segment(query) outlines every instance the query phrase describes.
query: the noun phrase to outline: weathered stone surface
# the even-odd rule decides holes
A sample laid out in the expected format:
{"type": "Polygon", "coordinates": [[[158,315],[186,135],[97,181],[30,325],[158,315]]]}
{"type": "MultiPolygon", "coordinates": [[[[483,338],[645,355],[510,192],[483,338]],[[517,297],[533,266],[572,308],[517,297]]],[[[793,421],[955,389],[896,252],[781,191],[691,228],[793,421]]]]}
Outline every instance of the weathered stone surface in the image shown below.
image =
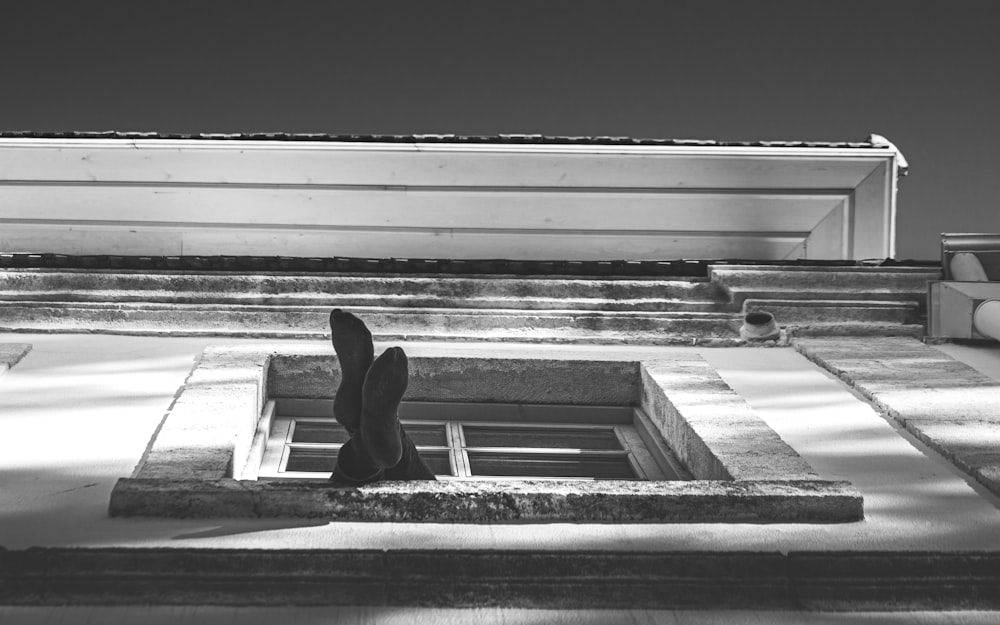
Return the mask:
{"type": "Polygon", "coordinates": [[[30,352],[32,345],[27,343],[0,343],[0,374],[2,374],[14,366],[30,352]]]}
{"type": "Polygon", "coordinates": [[[994,493],[1000,493],[1000,462],[982,466],[975,469],[973,473],[978,480],[994,493]]]}
{"type": "Polygon", "coordinates": [[[994,610],[1000,607],[1000,555],[996,552],[935,553],[766,551],[690,552],[652,552],[589,550],[538,551],[408,550],[248,550],[181,548],[166,549],[40,548],[10,551],[0,548],[0,598],[6,604],[57,605],[61,604],[320,605],[575,608],[705,608],[807,610],[994,610]]]}
{"type": "Polygon", "coordinates": [[[778,481],[565,481],[382,482],[358,488],[342,488],[323,483],[238,481],[229,479],[209,480],[143,479],[125,478],[116,483],[109,510],[113,516],[161,516],[187,518],[232,517],[300,517],[344,521],[422,522],[454,523],[551,522],[627,523],[634,522],[780,522],[833,523],[857,521],[863,518],[863,503],[859,494],[847,483],[816,480],[778,481]]]}
{"type": "Polygon", "coordinates": [[[259,517],[255,505],[255,497],[240,481],[223,478],[210,479],[193,475],[188,478],[164,477],[121,478],[115,485],[110,499],[109,511],[112,516],[171,516],[177,518],[234,517],[259,517]],[[167,510],[174,510],[170,515],[163,514],[167,510]],[[177,488],[177,484],[183,484],[183,488],[177,488]]]}
{"type": "Polygon", "coordinates": [[[339,375],[335,356],[313,348],[277,355],[259,346],[251,350],[218,346],[206,350],[155,439],[135,479],[118,482],[112,504],[113,514],[171,514],[175,508],[193,516],[299,516],[354,520],[470,522],[542,522],[565,521],[614,522],[766,521],[831,522],[862,518],[862,499],[843,484],[819,481],[805,462],[756,416],[705,361],[697,357],[659,360],[641,364],[637,361],[412,357],[411,382],[405,398],[412,400],[631,406],[641,397],[647,413],[694,475],[705,482],[532,482],[528,481],[416,483],[416,487],[389,483],[357,489],[336,489],[327,486],[224,481],[242,468],[234,465],[246,459],[263,403],[264,377],[270,386],[269,395],[331,396],[339,375]],[[215,512],[201,503],[210,499],[214,482],[224,483],[215,512]],[[177,502],[189,490],[193,493],[191,503],[177,502]]]}
{"type": "Polygon", "coordinates": [[[929,388],[917,381],[912,387],[906,387],[906,382],[902,381],[899,385],[889,389],[884,386],[873,392],[865,392],[873,386],[865,384],[860,385],[860,390],[901,423],[922,419],[991,421],[1000,425],[1000,386],[994,384],[988,387],[973,387],[929,388]]]}
{"type": "Polygon", "coordinates": [[[794,346],[805,356],[835,374],[870,400],[879,409],[996,493],[1000,494],[1000,485],[995,478],[1000,472],[1000,383],[918,341],[882,338],[867,341],[844,339],[838,342],[827,339],[796,339],[794,346]]]}
{"type": "MultiPolygon", "coordinates": [[[[442,357],[435,358],[411,357],[409,361],[410,380],[405,399],[412,401],[465,401],[519,403],[552,403],[606,405],[629,405],[635,403],[639,393],[638,363],[634,361],[603,361],[442,357]]],[[[272,359],[269,375],[270,395],[276,397],[332,398],[339,382],[339,371],[335,355],[326,356],[286,355],[272,359]]]]}
{"type": "MultiPolygon", "coordinates": [[[[854,359],[863,358],[867,355],[873,354],[883,356],[893,355],[897,357],[927,357],[931,356],[930,348],[918,341],[900,337],[890,337],[850,341],[842,338],[826,338],[818,337],[799,342],[800,351],[805,350],[819,358],[823,359],[840,357],[854,359]]],[[[941,353],[934,350],[939,359],[941,353]]]]}
{"type": "Polygon", "coordinates": [[[837,553],[802,552],[789,554],[789,573],[793,590],[805,610],[867,610],[972,609],[996,609],[1000,604],[1000,595],[996,591],[1000,581],[1000,554],[995,552],[979,553],[867,553],[845,552],[837,553]]]}
{"type": "Polygon", "coordinates": [[[333,398],[340,383],[341,377],[338,360],[331,346],[329,353],[320,355],[276,354],[270,361],[267,382],[267,392],[269,397],[290,397],[308,399],[333,398]]]}
{"type": "Polygon", "coordinates": [[[990,467],[1000,467],[1000,428],[996,421],[952,420],[920,420],[915,419],[907,421],[907,429],[941,453],[955,462],[961,468],[971,473],[990,467]]]}
{"type": "Polygon", "coordinates": [[[750,409],[746,402],[735,393],[709,364],[699,357],[646,361],[642,363],[643,398],[642,407],[672,445],[675,453],[690,470],[696,479],[813,479],[817,476],[808,464],[750,409]]]}
{"type": "Polygon", "coordinates": [[[702,280],[663,280],[598,279],[546,277],[457,276],[448,274],[430,277],[412,275],[260,274],[208,272],[204,273],[155,271],[123,273],[7,270],[0,274],[0,292],[20,293],[24,299],[44,300],[46,292],[59,292],[60,301],[99,302],[110,300],[186,304],[201,303],[259,305],[346,307],[392,307],[401,305],[434,308],[455,307],[472,308],[565,309],[565,302],[570,299],[581,309],[659,310],[671,307],[686,309],[689,302],[704,307],[717,295],[717,286],[702,280]]]}
{"type": "Polygon", "coordinates": [[[314,551],[274,550],[252,551],[200,549],[34,549],[0,553],[0,562],[5,554],[11,561],[5,569],[0,565],[0,580],[5,572],[17,583],[0,588],[0,597],[5,603],[52,604],[205,604],[262,605],[280,603],[342,605],[380,605],[385,603],[383,554],[369,551],[314,551]]]}
{"type": "Polygon", "coordinates": [[[548,553],[442,553],[414,551],[410,552],[388,552],[386,559],[389,600],[400,605],[439,605],[472,606],[513,604],[534,608],[635,606],[781,606],[790,599],[785,586],[784,557],[774,553],[694,554],[548,553]]]}
{"type": "Polygon", "coordinates": [[[532,276],[366,275],[270,273],[138,271],[129,273],[10,269],[0,275],[0,327],[39,331],[322,338],[328,335],[327,317],[333,307],[343,307],[361,314],[378,338],[408,337],[441,340],[502,340],[506,341],[673,344],[738,344],[744,299],[767,300],[778,312],[779,325],[809,334],[890,334],[921,327],[923,292],[917,285],[940,272],[918,268],[847,268],[743,267],[713,266],[713,281],[532,276]]]}
{"type": "Polygon", "coordinates": [[[780,325],[784,325],[791,321],[795,325],[840,323],[913,324],[922,322],[919,304],[915,301],[882,301],[863,299],[857,300],[773,299],[749,298],[743,301],[743,312],[766,311],[772,314],[780,325]]]}
{"type": "MultiPolygon", "coordinates": [[[[591,341],[671,343],[696,339],[735,339],[739,321],[736,315],[722,312],[650,311],[641,312],[596,310],[576,310],[570,304],[562,310],[426,309],[414,307],[358,309],[377,338],[418,337],[444,340],[591,341]]],[[[61,302],[39,303],[17,301],[0,308],[0,327],[34,331],[131,333],[140,334],[244,336],[292,338],[321,338],[329,336],[328,317],[331,308],[324,306],[294,307],[246,305],[117,303],[108,307],[61,302]]]]}
{"type": "Polygon", "coordinates": [[[236,347],[210,347],[204,351],[151,443],[136,472],[136,477],[184,479],[217,479],[232,475],[235,464],[243,462],[247,458],[265,400],[267,362],[271,355],[266,351],[236,347]]]}
{"type": "Polygon", "coordinates": [[[926,283],[930,280],[938,280],[941,276],[941,269],[918,267],[803,267],[770,265],[711,265],[709,271],[710,279],[727,291],[739,289],[799,293],[799,298],[820,299],[815,293],[835,294],[842,293],[849,297],[853,294],[862,294],[856,299],[887,300],[903,299],[920,300],[926,295],[926,283]],[[875,292],[889,297],[874,296],[875,292]]]}

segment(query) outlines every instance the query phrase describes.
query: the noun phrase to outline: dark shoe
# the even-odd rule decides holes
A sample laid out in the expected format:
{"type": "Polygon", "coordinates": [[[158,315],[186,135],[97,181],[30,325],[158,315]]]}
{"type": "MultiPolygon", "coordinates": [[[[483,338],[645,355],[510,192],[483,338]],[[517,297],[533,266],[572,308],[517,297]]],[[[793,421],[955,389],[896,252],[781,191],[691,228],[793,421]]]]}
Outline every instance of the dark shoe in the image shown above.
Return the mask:
{"type": "Polygon", "coordinates": [[[408,367],[406,355],[400,347],[393,347],[388,349],[373,362],[365,379],[362,394],[362,417],[359,431],[364,445],[374,463],[383,468],[395,467],[402,457],[402,431],[397,415],[399,404],[406,389],[408,380],[408,367]]]}
{"type": "Polygon", "coordinates": [[[371,334],[363,322],[353,314],[334,309],[330,316],[330,323],[333,346],[337,355],[341,374],[341,381],[334,399],[333,410],[336,420],[352,433],[359,429],[362,411],[362,393],[365,376],[373,361],[374,353],[371,334]]]}
{"type": "Polygon", "coordinates": [[[421,480],[437,480],[435,474],[420,456],[411,439],[401,427],[402,456],[398,464],[390,468],[385,469],[384,480],[398,480],[402,481],[421,480]]]}

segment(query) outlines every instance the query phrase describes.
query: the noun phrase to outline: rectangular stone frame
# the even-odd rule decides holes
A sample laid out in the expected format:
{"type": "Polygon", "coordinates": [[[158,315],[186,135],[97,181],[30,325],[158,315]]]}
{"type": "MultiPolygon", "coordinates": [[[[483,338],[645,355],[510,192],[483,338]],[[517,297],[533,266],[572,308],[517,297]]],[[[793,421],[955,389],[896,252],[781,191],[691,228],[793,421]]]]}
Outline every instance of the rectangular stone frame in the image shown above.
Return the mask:
{"type": "Polygon", "coordinates": [[[794,522],[821,523],[858,521],[863,518],[863,497],[847,482],[822,480],[718,375],[713,368],[697,355],[638,361],[519,359],[415,356],[410,359],[411,381],[405,398],[415,401],[464,401],[593,405],[640,405],[691,472],[693,481],[560,481],[384,482],[353,489],[323,483],[261,482],[235,479],[248,459],[266,397],[331,397],[340,379],[335,355],[315,347],[282,348],[282,352],[242,346],[215,346],[205,350],[132,477],[119,479],[111,495],[111,516],[208,517],[308,517],[347,521],[450,522],[475,523],[512,522],[794,522]]]}

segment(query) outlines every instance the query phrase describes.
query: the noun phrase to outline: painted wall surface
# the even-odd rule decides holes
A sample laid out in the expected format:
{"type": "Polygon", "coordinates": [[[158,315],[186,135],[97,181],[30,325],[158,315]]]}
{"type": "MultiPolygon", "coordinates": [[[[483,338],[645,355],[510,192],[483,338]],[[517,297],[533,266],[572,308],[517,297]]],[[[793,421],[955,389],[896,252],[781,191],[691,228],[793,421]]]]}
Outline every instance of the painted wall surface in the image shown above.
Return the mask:
{"type": "Polygon", "coordinates": [[[44,0],[4,9],[5,34],[0,40],[0,128],[9,131],[129,130],[171,132],[275,132],[601,135],[734,140],[863,140],[873,131],[891,139],[908,159],[912,173],[900,182],[897,258],[937,258],[939,232],[1000,232],[1000,178],[995,173],[1000,87],[994,65],[1000,44],[993,31],[993,3],[983,0],[919,3],[902,0],[845,0],[834,3],[765,0],[749,3],[720,1],[604,2],[457,2],[255,2],[237,1],[141,3],[113,0],[57,6],[44,0]]]}

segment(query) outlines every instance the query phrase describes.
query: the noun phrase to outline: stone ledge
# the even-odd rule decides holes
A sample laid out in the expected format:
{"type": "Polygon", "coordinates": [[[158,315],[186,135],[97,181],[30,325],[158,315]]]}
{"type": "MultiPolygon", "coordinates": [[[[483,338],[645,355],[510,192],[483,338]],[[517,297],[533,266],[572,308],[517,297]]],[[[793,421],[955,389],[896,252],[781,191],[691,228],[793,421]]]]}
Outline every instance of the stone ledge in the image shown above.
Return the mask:
{"type": "Polygon", "coordinates": [[[996,494],[1000,495],[1000,383],[938,350],[911,339],[896,338],[850,339],[816,339],[794,339],[793,344],[800,353],[840,378],[870,401],[877,408],[902,425],[911,433],[996,494]]]}
{"type": "MultiPolygon", "coordinates": [[[[463,275],[395,274],[388,265],[378,274],[301,273],[253,269],[250,273],[233,271],[233,257],[221,261],[230,270],[209,271],[209,264],[183,271],[165,269],[103,270],[6,269],[0,276],[0,329],[24,332],[88,332],[137,335],[320,338],[328,336],[328,309],[338,306],[366,316],[373,334],[380,339],[405,336],[447,341],[487,340],[576,343],[738,345],[743,313],[760,308],[771,309],[782,328],[812,335],[921,335],[926,280],[940,278],[940,270],[929,267],[845,267],[826,265],[712,265],[712,279],[661,280],[648,276],[641,278],[552,275],[463,275]]],[[[283,263],[323,264],[323,259],[277,259],[283,263]]],[[[410,263],[391,258],[388,263],[410,263]]],[[[580,263],[558,263],[568,268],[580,263]]]]}
{"type": "Polygon", "coordinates": [[[24,343],[0,343],[0,375],[12,368],[26,356],[32,350],[32,344],[24,343]]]}
{"type": "Polygon", "coordinates": [[[384,483],[354,490],[290,482],[265,484],[231,478],[241,475],[266,397],[332,398],[340,377],[333,349],[314,346],[281,346],[282,353],[259,346],[214,346],[206,349],[132,479],[119,480],[112,494],[110,513],[122,516],[302,516],[346,520],[496,522],[848,522],[863,519],[863,499],[848,483],[823,481],[698,355],[638,361],[527,358],[515,359],[411,356],[410,400],[591,405],[640,406],[696,480],[688,482],[532,481],[384,483]]]}
{"type": "Polygon", "coordinates": [[[574,482],[563,481],[385,482],[357,488],[342,488],[323,483],[238,481],[230,479],[212,480],[169,480],[122,478],[114,487],[109,508],[111,516],[144,516],[190,518],[231,517],[292,517],[347,521],[462,523],[539,523],[556,522],[597,523],[833,523],[857,521],[863,519],[863,499],[848,482],[813,481],[624,481],[574,482]]]}
{"type": "Polygon", "coordinates": [[[663,552],[597,551],[333,550],[127,549],[35,548],[14,551],[0,548],[0,603],[27,605],[88,604],[123,605],[141,604],[442,606],[457,607],[511,606],[541,608],[715,608],[825,610],[997,609],[1000,605],[1000,553],[882,552],[663,552]]]}
{"type": "Polygon", "coordinates": [[[795,552],[788,554],[789,572],[797,598],[802,608],[810,610],[910,610],[933,609],[967,610],[974,609],[997,609],[1000,605],[1000,552],[941,553],[937,552],[898,553],[886,552],[851,553],[795,552]]]}
{"type": "Polygon", "coordinates": [[[226,348],[210,347],[204,350],[163,423],[151,442],[135,473],[136,477],[168,479],[189,479],[195,477],[210,480],[232,476],[234,459],[248,457],[254,431],[264,405],[267,381],[267,367],[271,352],[257,348],[231,346],[226,348]]]}
{"type": "Polygon", "coordinates": [[[645,361],[640,366],[641,380],[641,406],[697,480],[815,480],[819,478],[807,463],[771,429],[719,375],[711,365],[698,356],[645,361]]]}

